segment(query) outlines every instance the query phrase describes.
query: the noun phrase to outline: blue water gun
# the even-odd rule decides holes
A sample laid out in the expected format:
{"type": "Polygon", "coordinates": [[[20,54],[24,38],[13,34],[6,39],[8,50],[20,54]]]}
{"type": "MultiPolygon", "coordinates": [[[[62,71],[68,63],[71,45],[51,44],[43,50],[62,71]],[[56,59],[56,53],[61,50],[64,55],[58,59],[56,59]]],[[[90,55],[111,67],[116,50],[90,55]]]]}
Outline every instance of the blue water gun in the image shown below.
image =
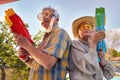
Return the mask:
{"type": "MultiPolygon", "coordinates": [[[[96,27],[96,31],[100,31],[101,30],[105,31],[105,22],[106,20],[105,9],[102,7],[98,8],[96,8],[95,15],[96,27]]],[[[101,40],[101,41],[97,43],[97,52],[101,51],[100,50],[101,48],[103,52],[106,53],[106,44],[104,40],[101,40]]],[[[100,62],[100,58],[98,58],[98,62],[100,62]]]]}

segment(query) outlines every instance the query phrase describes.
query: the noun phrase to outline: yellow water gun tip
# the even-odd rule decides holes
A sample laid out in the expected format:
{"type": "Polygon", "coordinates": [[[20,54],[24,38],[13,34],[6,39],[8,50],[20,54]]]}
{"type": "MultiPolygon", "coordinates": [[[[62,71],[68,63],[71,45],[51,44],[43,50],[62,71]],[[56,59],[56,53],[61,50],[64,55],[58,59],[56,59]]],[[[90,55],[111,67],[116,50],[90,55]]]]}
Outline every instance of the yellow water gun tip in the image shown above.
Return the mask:
{"type": "Polygon", "coordinates": [[[11,8],[7,9],[9,10],[5,10],[6,15],[9,17],[15,14],[14,10],[11,8]]]}
{"type": "Polygon", "coordinates": [[[5,16],[5,20],[8,26],[11,27],[13,24],[11,20],[10,20],[8,16],[5,16]]]}
{"type": "Polygon", "coordinates": [[[8,18],[16,13],[14,11],[12,8],[7,9],[9,10],[5,10],[6,15],[5,18],[7,24],[9,24],[7,25],[11,27],[13,24],[11,20],[8,18]]]}

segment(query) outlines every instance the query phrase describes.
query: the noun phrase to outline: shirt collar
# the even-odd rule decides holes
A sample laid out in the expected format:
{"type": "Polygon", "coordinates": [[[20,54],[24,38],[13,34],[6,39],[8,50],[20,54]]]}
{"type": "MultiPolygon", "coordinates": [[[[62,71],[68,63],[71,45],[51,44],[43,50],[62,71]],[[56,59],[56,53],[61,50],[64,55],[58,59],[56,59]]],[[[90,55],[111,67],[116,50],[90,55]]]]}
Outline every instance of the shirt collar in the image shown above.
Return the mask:
{"type": "Polygon", "coordinates": [[[89,42],[81,39],[79,37],[79,42],[80,40],[83,44],[88,45],[89,45],[89,42]]]}

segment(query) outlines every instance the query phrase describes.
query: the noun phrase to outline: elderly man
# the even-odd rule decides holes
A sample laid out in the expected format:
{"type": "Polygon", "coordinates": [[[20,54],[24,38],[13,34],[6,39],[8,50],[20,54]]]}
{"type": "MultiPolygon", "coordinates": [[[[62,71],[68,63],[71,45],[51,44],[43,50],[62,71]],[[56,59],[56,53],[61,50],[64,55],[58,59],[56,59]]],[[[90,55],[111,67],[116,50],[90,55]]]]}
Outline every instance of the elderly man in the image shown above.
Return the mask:
{"type": "Polygon", "coordinates": [[[114,71],[113,67],[109,62],[105,60],[104,54],[102,50],[102,48],[99,53],[97,53],[96,48],[97,43],[101,40],[105,38],[105,34],[104,31],[100,31],[96,32],[94,31],[95,25],[95,21],[94,17],[90,16],[85,16],[80,18],[79,18],[74,21],[72,26],[73,34],[76,39],[76,40],[73,41],[71,47],[70,65],[70,72],[69,70],[70,76],[70,80],[103,80],[103,76],[108,80],[112,79],[114,75],[114,71]],[[98,60],[98,56],[101,60],[99,64],[98,60]]]}
{"type": "MultiPolygon", "coordinates": [[[[47,8],[43,8],[42,12],[38,14],[37,18],[41,21],[42,26],[45,28],[46,32],[44,36],[43,40],[37,48],[29,42],[26,38],[21,35],[19,35],[15,33],[15,39],[17,44],[25,49],[31,56],[32,57],[26,56],[26,59],[23,60],[21,57],[21,61],[22,59],[29,67],[30,65],[31,70],[30,73],[29,80],[66,80],[66,76],[68,63],[69,57],[69,49],[71,42],[71,40],[69,36],[66,31],[58,27],[59,16],[56,10],[50,7],[45,7],[47,8]]],[[[21,49],[19,50],[19,54],[23,54],[24,56],[24,51],[25,50],[21,49]]]]}

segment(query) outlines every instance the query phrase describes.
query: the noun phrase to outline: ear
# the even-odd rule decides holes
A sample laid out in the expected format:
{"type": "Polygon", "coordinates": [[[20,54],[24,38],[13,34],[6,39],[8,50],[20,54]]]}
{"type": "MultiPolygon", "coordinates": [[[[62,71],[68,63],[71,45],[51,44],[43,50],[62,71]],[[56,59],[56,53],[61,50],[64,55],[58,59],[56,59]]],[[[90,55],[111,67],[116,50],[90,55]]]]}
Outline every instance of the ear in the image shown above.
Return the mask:
{"type": "Polygon", "coordinates": [[[57,21],[59,21],[59,18],[56,18],[57,21]]]}

